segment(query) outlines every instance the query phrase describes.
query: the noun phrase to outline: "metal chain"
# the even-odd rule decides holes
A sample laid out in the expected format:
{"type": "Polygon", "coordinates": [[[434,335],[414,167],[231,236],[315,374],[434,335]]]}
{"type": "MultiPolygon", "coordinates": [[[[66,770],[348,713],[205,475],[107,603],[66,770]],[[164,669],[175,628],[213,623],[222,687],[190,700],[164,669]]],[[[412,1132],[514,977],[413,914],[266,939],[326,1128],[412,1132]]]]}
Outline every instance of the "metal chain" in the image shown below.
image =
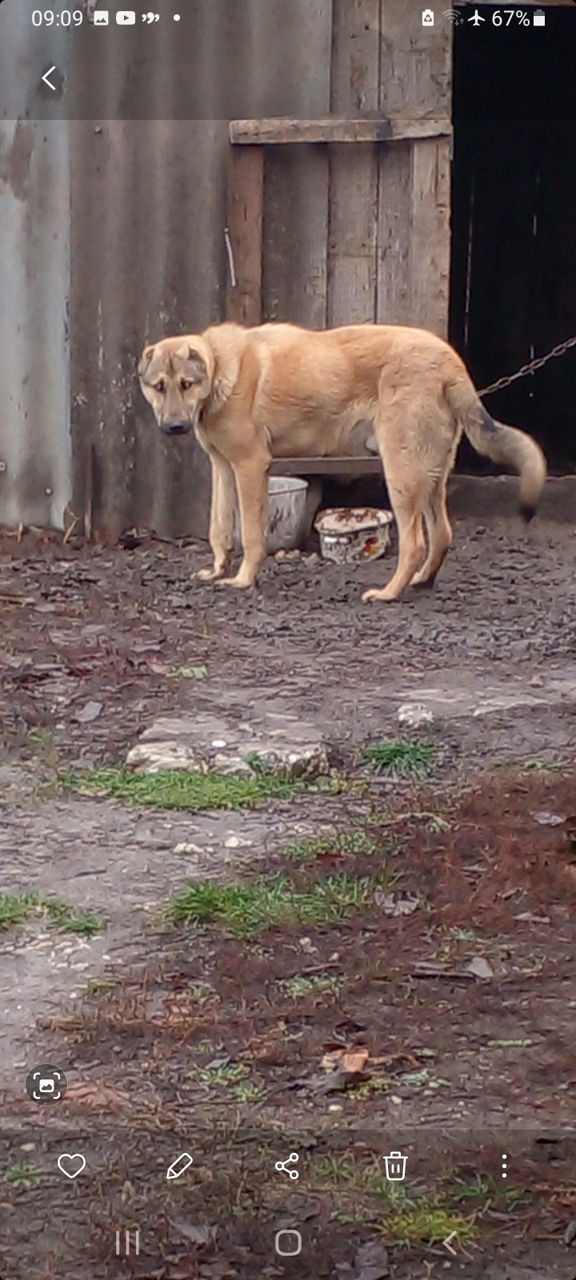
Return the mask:
{"type": "Polygon", "coordinates": [[[576,346],[576,336],[557,345],[547,354],[537,358],[522,367],[514,374],[502,377],[492,384],[478,392],[478,396],[484,396],[509,385],[516,380],[525,376],[544,366],[550,359],[563,355],[568,350],[576,346]]]}

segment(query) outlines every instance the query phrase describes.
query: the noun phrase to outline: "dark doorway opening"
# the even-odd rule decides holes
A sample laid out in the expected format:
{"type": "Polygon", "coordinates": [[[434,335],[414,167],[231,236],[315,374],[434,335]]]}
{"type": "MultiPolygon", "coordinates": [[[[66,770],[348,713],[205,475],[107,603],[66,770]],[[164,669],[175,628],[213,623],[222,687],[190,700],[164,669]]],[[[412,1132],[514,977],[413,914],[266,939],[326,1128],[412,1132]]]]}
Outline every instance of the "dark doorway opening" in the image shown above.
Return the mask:
{"type": "MultiPolygon", "coordinates": [[[[480,389],[576,334],[576,121],[574,81],[574,51],[576,47],[576,7],[547,6],[545,30],[519,27],[507,31],[492,25],[493,6],[480,5],[477,12],[485,18],[484,28],[471,28],[466,19],[454,29],[454,138],[450,339],[465,360],[480,389]]],[[[543,445],[552,471],[576,471],[576,347],[535,373],[484,399],[492,416],[527,430],[543,445]]],[[[464,441],[460,463],[467,469],[488,470],[464,441]]]]}

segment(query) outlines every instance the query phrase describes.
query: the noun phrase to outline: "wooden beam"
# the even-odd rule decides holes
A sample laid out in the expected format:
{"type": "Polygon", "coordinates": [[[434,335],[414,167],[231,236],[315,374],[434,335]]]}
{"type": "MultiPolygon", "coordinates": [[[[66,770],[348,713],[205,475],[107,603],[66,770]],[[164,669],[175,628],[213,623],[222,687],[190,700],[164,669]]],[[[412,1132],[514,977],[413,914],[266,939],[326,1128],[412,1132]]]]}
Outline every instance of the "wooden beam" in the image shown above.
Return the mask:
{"type": "MultiPolygon", "coordinates": [[[[373,142],[348,146],[335,144],[327,148],[330,164],[330,220],[329,224],[327,300],[328,327],[374,321],[376,317],[376,248],[378,189],[378,157],[380,151],[389,149],[373,142]]],[[[381,39],[381,0],[334,0],[331,111],[343,120],[370,115],[376,118],[385,116],[379,108],[379,55],[381,39]]]]}
{"type": "Polygon", "coordinates": [[[278,458],[273,461],[270,468],[270,474],[276,476],[339,475],[361,476],[365,474],[383,474],[382,463],[379,456],[341,456],[339,457],[309,457],[282,459],[278,458]]]}
{"type": "Polygon", "coordinates": [[[228,258],[227,269],[226,316],[228,320],[247,325],[259,325],[262,317],[262,265],[263,149],[257,145],[240,150],[232,150],[229,157],[226,244],[228,258]]]}
{"type": "Polygon", "coordinates": [[[448,119],[418,119],[414,120],[373,118],[345,119],[332,116],[316,119],[301,120],[284,117],[278,118],[234,120],[229,123],[229,138],[233,145],[271,145],[305,143],[359,143],[390,142],[452,135],[452,125],[448,119]]]}

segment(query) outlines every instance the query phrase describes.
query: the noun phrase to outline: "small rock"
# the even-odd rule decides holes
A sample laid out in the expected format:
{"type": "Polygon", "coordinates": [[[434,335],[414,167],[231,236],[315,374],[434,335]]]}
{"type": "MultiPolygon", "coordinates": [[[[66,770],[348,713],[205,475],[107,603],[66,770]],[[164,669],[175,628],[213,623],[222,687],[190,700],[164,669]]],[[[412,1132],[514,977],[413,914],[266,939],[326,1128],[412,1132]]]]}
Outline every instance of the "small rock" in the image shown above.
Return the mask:
{"type": "Polygon", "coordinates": [[[565,1244],[569,1247],[576,1244],[576,1220],[572,1220],[568,1225],[565,1231],[564,1238],[565,1244]]]}
{"type": "Polygon", "coordinates": [[[402,704],[398,710],[398,722],[412,728],[417,728],[424,724],[432,724],[434,717],[430,709],[421,704],[416,703],[412,704],[402,704]]]}
{"type": "Polygon", "coordinates": [[[565,817],[556,814],[548,811],[540,811],[536,812],[532,812],[530,816],[540,825],[553,827],[563,825],[565,821],[565,817]]]}
{"type": "Polygon", "coordinates": [[[477,956],[472,959],[466,967],[465,971],[471,973],[475,976],[483,980],[493,979],[495,975],[492,967],[484,957],[477,956]]]}
{"type": "Polygon", "coordinates": [[[95,720],[101,713],[103,705],[101,702],[89,701],[80,709],[76,712],[73,718],[80,723],[89,723],[95,720]]]}
{"type": "Polygon", "coordinates": [[[532,687],[544,687],[544,680],[542,676],[537,673],[530,678],[529,685],[532,687]]]}

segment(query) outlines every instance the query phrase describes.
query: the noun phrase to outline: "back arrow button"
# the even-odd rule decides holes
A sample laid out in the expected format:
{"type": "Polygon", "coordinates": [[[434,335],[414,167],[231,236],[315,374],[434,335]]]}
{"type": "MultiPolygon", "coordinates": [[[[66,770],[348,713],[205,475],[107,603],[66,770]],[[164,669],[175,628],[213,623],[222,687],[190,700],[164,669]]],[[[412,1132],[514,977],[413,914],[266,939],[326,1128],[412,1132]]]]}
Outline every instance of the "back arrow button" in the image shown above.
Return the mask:
{"type": "Polygon", "coordinates": [[[50,79],[51,74],[56,70],[56,66],[52,65],[42,76],[42,80],[52,91],[56,92],[56,85],[53,84],[50,79]]]}
{"type": "Polygon", "coordinates": [[[454,1239],[458,1232],[454,1231],[448,1236],[444,1239],[442,1243],[447,1250],[456,1257],[456,1250],[452,1247],[450,1242],[454,1239]]]}

